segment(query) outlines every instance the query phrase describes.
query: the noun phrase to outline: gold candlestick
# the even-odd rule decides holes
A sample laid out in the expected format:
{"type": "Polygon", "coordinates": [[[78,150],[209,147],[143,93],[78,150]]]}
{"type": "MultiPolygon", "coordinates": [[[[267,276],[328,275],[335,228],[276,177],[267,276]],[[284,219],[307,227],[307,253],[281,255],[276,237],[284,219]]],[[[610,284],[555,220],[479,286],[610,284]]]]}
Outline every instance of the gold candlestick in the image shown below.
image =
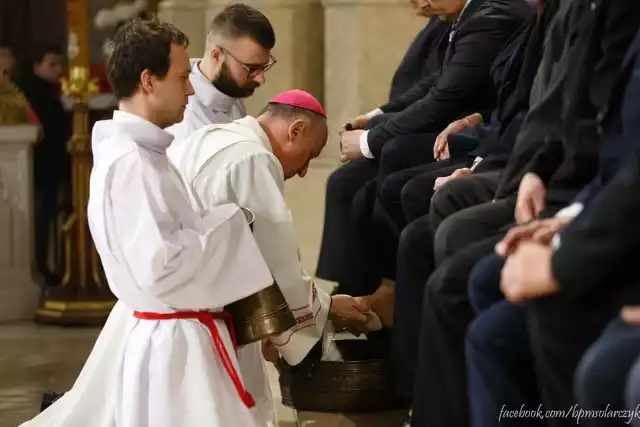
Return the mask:
{"type": "Polygon", "coordinates": [[[63,92],[73,100],[73,133],[67,147],[72,159],[72,186],[73,212],[63,226],[64,250],[64,275],[61,284],[50,291],[36,315],[36,321],[40,323],[64,325],[99,325],[104,323],[116,300],[107,286],[103,271],[89,231],[87,217],[87,206],[89,195],[89,179],[92,166],[92,157],[89,130],[89,114],[88,101],[90,96],[98,92],[98,86],[95,79],[90,79],[88,68],[76,66],[70,70],[69,79],[63,82],[63,92]]]}

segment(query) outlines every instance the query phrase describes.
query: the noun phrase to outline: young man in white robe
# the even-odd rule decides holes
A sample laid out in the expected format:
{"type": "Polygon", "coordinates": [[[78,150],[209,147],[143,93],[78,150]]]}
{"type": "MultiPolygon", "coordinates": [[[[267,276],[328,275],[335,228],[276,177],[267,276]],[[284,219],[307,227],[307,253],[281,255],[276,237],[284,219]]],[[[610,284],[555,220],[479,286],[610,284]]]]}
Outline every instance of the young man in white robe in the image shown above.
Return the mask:
{"type": "Polygon", "coordinates": [[[92,137],[94,166],[91,175],[88,214],[90,229],[111,289],[119,300],[112,312],[73,388],[33,420],[24,423],[23,427],[172,427],[193,426],[226,427],[232,426],[257,427],[249,409],[255,404],[245,388],[222,307],[272,285],[272,278],[243,214],[237,205],[224,204],[207,211],[192,209],[190,191],[167,158],[166,151],[174,138],[162,129],[181,120],[188,97],[193,92],[189,79],[188,39],[182,32],[167,24],[134,20],[120,28],[115,34],[108,63],[108,77],[120,104],[112,119],[96,123],[92,137]]]}
{"type": "Polygon", "coordinates": [[[251,96],[258,87],[266,82],[265,73],[277,62],[271,55],[271,51],[275,45],[275,33],[268,19],[259,11],[252,7],[238,3],[227,6],[219,13],[213,19],[206,38],[206,47],[202,58],[192,60],[190,80],[195,92],[189,99],[184,118],[180,123],[170,127],[168,131],[174,135],[176,143],[180,143],[198,129],[209,124],[229,123],[246,115],[243,99],[251,96]]]}
{"type": "MultiPolygon", "coordinates": [[[[284,181],[295,176],[305,177],[311,160],[319,155],[327,140],[327,127],[324,109],[314,97],[306,92],[294,90],[277,95],[258,118],[248,116],[228,124],[206,126],[178,145],[180,152],[171,152],[180,160],[175,163],[204,206],[212,208],[227,203],[236,203],[251,210],[255,215],[253,226],[254,235],[272,273],[296,319],[296,326],[269,341],[290,365],[299,364],[323,335],[328,319],[363,330],[368,320],[368,310],[358,299],[345,295],[330,296],[316,286],[301,264],[292,216],[284,197],[284,181]]],[[[255,416],[257,424],[264,426],[273,421],[273,404],[259,344],[247,345],[240,350],[239,357],[242,374],[247,380],[247,387],[256,400],[255,416]]]]}

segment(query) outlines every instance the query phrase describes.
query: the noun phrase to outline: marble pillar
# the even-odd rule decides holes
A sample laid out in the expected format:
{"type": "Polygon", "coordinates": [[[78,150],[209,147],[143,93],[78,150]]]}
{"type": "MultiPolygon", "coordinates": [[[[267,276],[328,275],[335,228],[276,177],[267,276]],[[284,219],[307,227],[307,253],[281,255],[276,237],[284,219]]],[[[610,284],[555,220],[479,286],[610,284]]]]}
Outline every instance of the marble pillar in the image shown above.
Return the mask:
{"type": "MultiPolygon", "coordinates": [[[[272,52],[278,62],[266,75],[267,82],[263,87],[259,88],[251,98],[247,99],[246,103],[249,114],[257,114],[273,95],[285,90],[295,88],[307,90],[322,100],[324,93],[324,59],[323,14],[320,0],[244,0],[243,2],[261,11],[270,21],[276,33],[276,45],[272,52]]],[[[190,55],[201,56],[205,47],[206,33],[210,23],[216,14],[233,1],[225,0],[171,0],[161,2],[159,9],[161,19],[171,22],[187,33],[191,40],[190,55]]]]}
{"type": "Polygon", "coordinates": [[[159,3],[158,8],[158,18],[164,21],[169,22],[177,27],[189,37],[190,41],[190,45],[188,51],[192,58],[199,58],[203,55],[206,39],[206,35],[210,22],[207,18],[208,0],[164,0],[159,3]]]}
{"type": "Polygon", "coordinates": [[[406,50],[426,20],[416,16],[410,7],[408,0],[323,0],[325,12],[325,103],[329,117],[330,138],[322,157],[328,162],[338,163],[339,154],[338,130],[345,121],[375,108],[387,101],[391,79],[406,50]]]}
{"type": "Polygon", "coordinates": [[[0,126],[0,322],[31,320],[38,304],[39,290],[32,277],[33,231],[32,160],[31,147],[37,139],[37,127],[30,125],[18,125],[14,126],[0,126]]]}

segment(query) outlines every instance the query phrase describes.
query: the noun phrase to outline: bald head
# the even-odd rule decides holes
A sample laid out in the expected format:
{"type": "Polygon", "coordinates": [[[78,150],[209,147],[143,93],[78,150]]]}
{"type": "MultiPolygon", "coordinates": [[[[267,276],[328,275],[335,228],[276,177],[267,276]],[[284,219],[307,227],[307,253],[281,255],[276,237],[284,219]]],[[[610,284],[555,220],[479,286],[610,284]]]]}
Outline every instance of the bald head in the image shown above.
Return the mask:
{"type": "Polygon", "coordinates": [[[258,119],[269,136],[274,155],[278,158],[283,168],[285,179],[298,175],[302,177],[306,175],[310,161],[319,156],[327,141],[328,134],[326,117],[309,109],[271,102],[264,108],[258,119]]]}

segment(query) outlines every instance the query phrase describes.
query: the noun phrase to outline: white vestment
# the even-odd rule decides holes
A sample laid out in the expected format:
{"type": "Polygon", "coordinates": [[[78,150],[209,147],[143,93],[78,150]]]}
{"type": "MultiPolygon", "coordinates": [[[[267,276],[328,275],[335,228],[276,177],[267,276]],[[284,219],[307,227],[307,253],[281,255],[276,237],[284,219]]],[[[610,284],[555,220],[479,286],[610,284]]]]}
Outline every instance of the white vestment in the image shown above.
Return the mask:
{"type": "MultiPolygon", "coordinates": [[[[141,320],[133,317],[133,311],[165,313],[196,310],[218,311],[226,305],[259,291],[272,283],[272,277],[242,213],[236,205],[227,204],[208,211],[197,211],[192,208],[190,191],[170,163],[165,152],[172,140],[171,135],[136,116],[116,111],[113,119],[96,123],[93,133],[94,166],[91,174],[88,213],[90,229],[111,289],[119,300],[112,312],[74,386],[63,397],[34,419],[25,423],[24,427],[171,427],[203,426],[216,427],[245,426],[255,427],[253,416],[240,398],[214,348],[209,330],[196,320],[141,320]]],[[[233,364],[239,365],[224,321],[215,320],[216,324],[233,364]]]]}
{"type": "Polygon", "coordinates": [[[242,100],[231,97],[219,91],[202,73],[199,68],[200,59],[192,59],[191,64],[191,73],[189,78],[194,90],[194,94],[190,96],[185,111],[183,121],[168,128],[168,132],[174,135],[175,140],[168,152],[175,150],[175,146],[190,136],[197,130],[204,126],[211,124],[228,123],[246,115],[245,107],[242,100]]]}
{"type": "MultiPolygon", "coordinates": [[[[229,124],[208,126],[201,129],[185,141],[178,156],[180,163],[174,163],[205,207],[211,208],[226,203],[236,203],[253,211],[255,215],[253,232],[263,255],[272,273],[297,321],[297,325],[279,336],[271,339],[287,362],[292,365],[299,364],[321,337],[327,320],[331,302],[330,296],[314,286],[312,278],[304,271],[300,261],[298,245],[291,214],[284,197],[284,176],[282,166],[272,152],[269,139],[255,118],[248,116],[229,124]]],[[[268,412],[272,405],[267,378],[263,373],[264,365],[259,344],[251,344],[240,350],[239,357],[242,372],[257,403],[256,419],[261,426],[272,416],[268,412]]]]}

